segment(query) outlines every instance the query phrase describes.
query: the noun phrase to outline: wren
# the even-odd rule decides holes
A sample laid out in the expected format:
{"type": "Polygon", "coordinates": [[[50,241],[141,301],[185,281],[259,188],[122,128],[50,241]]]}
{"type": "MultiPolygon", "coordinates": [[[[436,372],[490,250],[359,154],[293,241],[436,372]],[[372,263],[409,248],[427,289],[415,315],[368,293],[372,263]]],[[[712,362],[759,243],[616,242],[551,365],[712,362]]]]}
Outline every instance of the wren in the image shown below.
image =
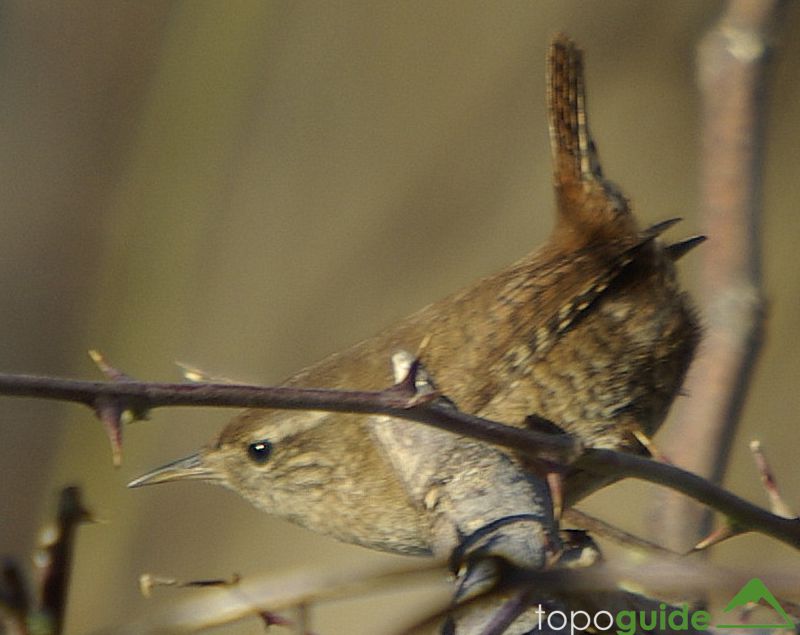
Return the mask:
{"type": "MultiPolygon", "coordinates": [[[[392,382],[391,356],[399,350],[416,351],[423,339],[429,341],[421,360],[440,391],[464,411],[515,426],[527,426],[529,414],[544,417],[588,446],[647,453],[641,442],[656,433],[681,386],[701,335],[697,316],[676,278],[675,261],[703,238],[697,236],[668,246],[658,236],[675,223],[674,219],[641,230],[622,191],[604,177],[588,125],[581,51],[565,35],[554,38],[547,60],[547,92],[557,218],[552,234],[543,246],[509,267],[423,309],[385,331],[296,373],[286,385],[378,391],[392,382]]],[[[425,555],[431,551],[428,525],[421,500],[412,500],[373,435],[370,415],[250,409],[239,414],[199,453],[151,472],[131,482],[130,487],[184,479],[212,481],[232,489],[263,510],[341,540],[391,552],[425,555]]],[[[567,474],[564,493],[567,506],[605,483],[590,474],[567,474]]]]}

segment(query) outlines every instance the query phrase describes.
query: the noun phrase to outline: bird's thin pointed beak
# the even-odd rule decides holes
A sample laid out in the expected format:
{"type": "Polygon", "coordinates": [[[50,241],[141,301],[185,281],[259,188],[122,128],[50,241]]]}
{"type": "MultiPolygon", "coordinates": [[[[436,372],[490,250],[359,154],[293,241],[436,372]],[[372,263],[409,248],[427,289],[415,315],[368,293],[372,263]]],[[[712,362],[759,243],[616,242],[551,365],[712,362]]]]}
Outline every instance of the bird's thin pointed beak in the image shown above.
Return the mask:
{"type": "Polygon", "coordinates": [[[155,469],[139,477],[128,483],[128,488],[134,488],[149,485],[180,480],[217,480],[217,475],[214,471],[204,464],[202,456],[197,453],[155,469]]]}

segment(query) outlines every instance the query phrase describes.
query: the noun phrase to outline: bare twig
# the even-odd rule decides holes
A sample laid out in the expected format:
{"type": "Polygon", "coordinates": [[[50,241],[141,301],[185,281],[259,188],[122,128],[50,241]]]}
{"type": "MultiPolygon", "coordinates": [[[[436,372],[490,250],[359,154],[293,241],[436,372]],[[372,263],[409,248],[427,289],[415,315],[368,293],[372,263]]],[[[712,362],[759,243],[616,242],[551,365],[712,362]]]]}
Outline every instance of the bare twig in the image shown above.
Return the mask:
{"type": "MultiPolygon", "coordinates": [[[[724,473],[731,443],[761,344],[765,309],[762,290],[760,235],[762,150],[767,62],[783,10],[788,3],[784,0],[731,0],[722,18],[703,39],[698,50],[698,74],[703,103],[702,193],[703,233],[711,237],[704,251],[701,283],[706,337],[686,388],[693,398],[677,404],[679,413],[664,444],[669,455],[686,468],[719,483],[724,473]]],[[[687,500],[671,495],[659,498],[654,506],[654,533],[676,550],[693,544],[710,529],[710,515],[687,500]]]]}
{"type": "Polygon", "coordinates": [[[92,516],[82,502],[80,488],[71,485],[60,492],[56,521],[51,531],[46,529],[43,533],[40,555],[37,559],[40,571],[40,590],[39,621],[46,620],[49,635],[58,635],[63,631],[75,536],[77,528],[80,524],[92,521],[92,516]]]}
{"type": "MultiPolygon", "coordinates": [[[[155,607],[137,621],[98,631],[94,635],[163,632],[192,632],[198,629],[230,623],[268,611],[281,611],[295,607],[376,592],[391,584],[407,584],[413,581],[437,584],[446,579],[446,565],[440,562],[430,562],[402,568],[374,570],[355,569],[335,572],[319,570],[276,576],[255,576],[242,579],[238,585],[205,589],[184,599],[173,599],[166,607],[155,607]]],[[[499,563],[504,570],[499,582],[487,595],[517,590],[535,589],[539,593],[579,597],[616,590],[623,583],[647,589],[658,594],[700,594],[712,586],[721,593],[733,594],[750,578],[762,573],[752,570],[732,570],[702,562],[656,558],[649,561],[648,566],[603,564],[586,568],[531,571],[515,567],[506,562],[499,563]]],[[[796,598],[800,583],[797,573],[793,572],[774,572],[764,581],[773,593],[790,599],[796,598]]],[[[450,610],[446,608],[403,632],[410,633],[437,623],[450,610]]],[[[486,596],[471,598],[460,606],[464,608],[486,596]]]]}
{"type": "Polygon", "coordinates": [[[2,571],[2,577],[0,581],[0,632],[9,635],[28,635],[27,618],[31,607],[32,601],[25,579],[17,563],[9,559],[3,562],[2,571]]]}
{"type": "Polygon", "coordinates": [[[443,592],[446,587],[447,573],[445,565],[437,560],[389,569],[353,569],[335,572],[322,570],[303,571],[273,576],[252,576],[243,578],[235,585],[211,587],[190,595],[185,599],[172,598],[168,605],[154,607],[136,621],[111,627],[97,632],[119,635],[159,632],[193,632],[199,629],[230,623],[250,617],[260,617],[263,612],[276,612],[337,599],[378,592],[396,584],[418,584],[441,585],[443,592]]]}
{"type": "Polygon", "coordinates": [[[139,576],[139,585],[140,591],[144,597],[151,597],[155,588],[160,587],[176,587],[180,588],[203,587],[212,587],[216,586],[220,587],[231,586],[238,584],[241,578],[239,574],[235,574],[229,579],[209,579],[182,581],[172,577],[161,576],[149,573],[146,573],[139,576]]]}
{"type": "Polygon", "coordinates": [[[17,564],[9,560],[3,564],[2,578],[0,582],[0,633],[10,635],[59,635],[63,630],[75,535],[78,526],[93,519],[82,503],[80,488],[71,485],[60,492],[55,520],[44,527],[40,533],[38,550],[34,559],[37,569],[37,598],[32,597],[25,579],[17,564]]]}
{"type": "Polygon", "coordinates": [[[750,449],[757,467],[761,479],[762,485],[769,499],[772,512],[777,515],[788,518],[792,518],[797,516],[786,503],[781,495],[777,482],[759,441],[755,440],[750,442],[750,449]]]}

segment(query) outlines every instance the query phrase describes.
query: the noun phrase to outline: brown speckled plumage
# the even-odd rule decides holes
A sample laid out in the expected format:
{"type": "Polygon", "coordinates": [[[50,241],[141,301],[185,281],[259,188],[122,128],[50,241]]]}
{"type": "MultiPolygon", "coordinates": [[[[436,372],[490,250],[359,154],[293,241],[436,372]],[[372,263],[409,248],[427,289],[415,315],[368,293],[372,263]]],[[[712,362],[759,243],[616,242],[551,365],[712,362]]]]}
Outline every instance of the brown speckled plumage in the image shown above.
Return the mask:
{"type": "MultiPolygon", "coordinates": [[[[681,385],[699,338],[699,325],[688,299],[678,286],[673,260],[682,250],[667,250],[657,237],[671,222],[641,231],[622,192],[604,178],[586,120],[581,53],[561,35],[552,44],[548,60],[548,94],[558,220],[548,243],[508,268],[418,312],[387,330],[296,374],[288,384],[356,389],[381,389],[392,382],[391,355],[399,349],[415,351],[425,337],[430,337],[422,361],[441,391],[465,411],[522,427],[531,413],[546,417],[590,446],[643,451],[633,432],[655,433],[681,385]]],[[[427,527],[420,501],[411,500],[370,434],[370,418],[356,415],[249,410],[236,417],[199,456],[205,472],[194,477],[220,481],[260,507],[315,530],[370,547],[406,553],[425,553],[428,549],[427,527]],[[247,457],[248,444],[264,439],[272,442],[272,456],[264,465],[254,465],[247,457]]],[[[592,480],[578,474],[567,486],[568,502],[592,488],[592,480]]]]}

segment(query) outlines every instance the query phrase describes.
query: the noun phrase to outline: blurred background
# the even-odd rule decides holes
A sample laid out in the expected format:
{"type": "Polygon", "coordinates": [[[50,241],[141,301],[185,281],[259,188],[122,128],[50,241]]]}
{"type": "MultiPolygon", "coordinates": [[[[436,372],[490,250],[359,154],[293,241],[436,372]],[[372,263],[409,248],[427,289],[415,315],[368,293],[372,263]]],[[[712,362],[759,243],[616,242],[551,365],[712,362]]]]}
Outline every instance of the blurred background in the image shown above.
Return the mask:
{"type": "MultiPolygon", "coordinates": [[[[0,5],[0,371],[98,378],[85,351],[97,347],[118,367],[139,379],[177,381],[176,359],[237,380],[269,384],[520,257],[545,239],[553,219],[544,88],[544,56],[550,36],[563,29],[586,50],[592,125],[608,176],[622,184],[645,224],[680,215],[686,219],[670,236],[691,235],[697,228],[698,97],[694,67],[696,43],[721,10],[721,2],[575,1],[350,3],[247,1],[141,2],[8,0],[0,5]]],[[[233,413],[208,409],[166,409],[126,429],[125,464],[115,471],[101,427],[84,408],[52,402],[0,398],[0,552],[27,563],[39,524],[51,514],[57,488],[72,482],[84,486],[88,505],[108,523],[84,527],[79,533],[66,632],[80,633],[125,620],[192,591],[161,591],[153,601],[140,598],[136,577],[146,570],[188,579],[287,571],[310,565],[335,570],[360,564],[403,561],[317,536],[263,514],[225,490],[193,482],[131,491],[124,486],[133,476],[198,449],[233,413]]],[[[795,5],[789,16],[770,82],[765,179],[765,274],[770,313],[766,341],[725,485],[753,501],[765,502],[746,446],[753,436],[762,439],[789,503],[800,504],[797,457],[800,361],[800,278],[797,274],[800,112],[800,12],[795,5]]],[[[321,635],[376,633],[406,622],[445,596],[425,588],[314,608],[313,627],[321,635]]],[[[642,509],[654,486],[627,482],[591,499],[587,508],[630,529],[643,531],[642,509]]],[[[717,548],[714,559],[729,565],[769,567],[786,561],[789,550],[765,538],[748,535],[717,548]]],[[[679,268],[691,289],[698,259],[688,256],[679,268]]],[[[219,632],[261,632],[256,620],[219,632]]]]}

